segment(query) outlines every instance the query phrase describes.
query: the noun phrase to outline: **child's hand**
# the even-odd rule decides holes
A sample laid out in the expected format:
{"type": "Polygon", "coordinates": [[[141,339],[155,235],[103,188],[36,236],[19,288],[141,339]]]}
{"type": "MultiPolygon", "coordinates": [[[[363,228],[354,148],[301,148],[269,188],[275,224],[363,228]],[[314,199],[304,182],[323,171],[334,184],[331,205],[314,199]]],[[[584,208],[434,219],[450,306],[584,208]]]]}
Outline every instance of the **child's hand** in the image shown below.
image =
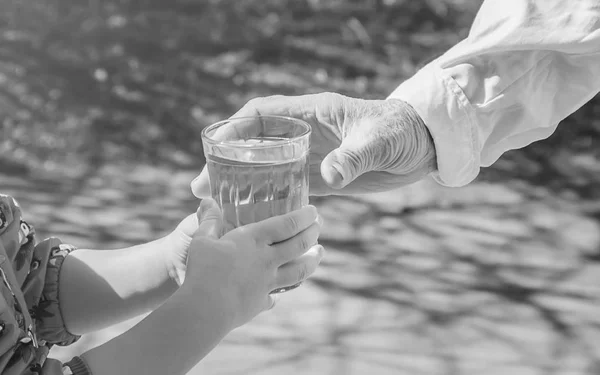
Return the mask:
{"type": "Polygon", "coordinates": [[[229,308],[222,313],[231,314],[231,320],[234,327],[244,324],[262,311],[271,308],[274,304],[274,296],[268,294],[273,290],[301,282],[314,272],[324,254],[324,248],[316,243],[321,229],[315,206],[308,206],[290,213],[272,218],[232,230],[219,239],[221,217],[221,213],[215,201],[211,199],[205,199],[201,203],[198,213],[199,226],[190,245],[187,274],[182,288],[186,288],[198,298],[197,303],[201,305],[216,299],[229,308]]]}
{"type": "MultiPolygon", "coordinates": [[[[189,248],[192,241],[192,238],[198,229],[198,216],[199,212],[188,216],[180,222],[176,229],[163,239],[164,254],[164,262],[170,276],[177,284],[181,286],[185,278],[189,248]]],[[[205,234],[217,233],[220,235],[222,226],[221,219],[221,213],[217,205],[215,207],[214,214],[216,219],[210,220],[211,227],[205,219],[202,231],[209,231],[205,234]]]]}

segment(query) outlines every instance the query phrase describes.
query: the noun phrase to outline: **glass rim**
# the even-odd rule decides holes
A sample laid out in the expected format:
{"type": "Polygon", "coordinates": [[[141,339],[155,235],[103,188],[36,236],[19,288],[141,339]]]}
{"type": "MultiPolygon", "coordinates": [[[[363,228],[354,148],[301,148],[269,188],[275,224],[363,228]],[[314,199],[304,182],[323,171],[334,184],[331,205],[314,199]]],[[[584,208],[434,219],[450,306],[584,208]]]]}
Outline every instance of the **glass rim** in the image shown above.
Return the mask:
{"type": "Polygon", "coordinates": [[[212,145],[220,145],[241,148],[245,147],[252,148],[265,148],[276,147],[297,141],[311,134],[312,130],[311,126],[306,121],[296,118],[288,116],[272,115],[258,115],[254,116],[246,116],[234,117],[216,122],[204,128],[201,133],[201,140],[212,145]],[[277,120],[286,120],[297,124],[304,128],[302,133],[292,138],[274,141],[267,144],[244,144],[228,141],[218,141],[210,137],[208,133],[219,127],[224,125],[229,122],[238,120],[261,119],[261,118],[277,120]]]}

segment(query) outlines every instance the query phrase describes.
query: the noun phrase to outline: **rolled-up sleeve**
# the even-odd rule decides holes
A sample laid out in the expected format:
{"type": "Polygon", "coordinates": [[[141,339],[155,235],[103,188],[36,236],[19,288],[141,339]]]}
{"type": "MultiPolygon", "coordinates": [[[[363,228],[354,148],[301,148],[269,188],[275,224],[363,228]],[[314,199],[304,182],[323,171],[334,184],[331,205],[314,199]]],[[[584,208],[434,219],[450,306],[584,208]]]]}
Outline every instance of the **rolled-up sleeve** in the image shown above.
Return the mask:
{"type": "MultiPolygon", "coordinates": [[[[63,243],[60,239],[52,237],[41,242],[35,247],[36,256],[47,265],[38,269],[44,271],[42,290],[39,300],[32,310],[36,320],[36,333],[39,340],[55,345],[64,346],[69,345],[78,340],[80,336],[71,334],[65,326],[59,302],[59,287],[60,273],[65,258],[72,252],[76,250],[74,246],[63,243]]],[[[80,375],[92,375],[90,369],[80,357],[77,356],[65,363],[49,358],[45,361],[40,373],[51,375],[59,374],[80,375]]],[[[31,295],[36,295],[36,293],[27,293],[31,295]]]]}
{"type": "MultiPolygon", "coordinates": [[[[62,265],[65,259],[76,248],[71,245],[62,243],[59,238],[50,238],[41,242],[36,246],[35,251],[39,259],[46,264],[45,273],[40,279],[43,283],[41,296],[33,309],[36,321],[37,335],[40,339],[45,341],[54,345],[64,346],[72,344],[80,338],[80,336],[71,334],[66,328],[59,302],[59,281],[62,265]]],[[[35,298],[36,293],[30,293],[35,298]]],[[[42,266],[41,271],[45,270],[42,266]]]]}
{"type": "Polygon", "coordinates": [[[600,92],[600,2],[596,0],[487,0],[482,4],[467,38],[426,66],[392,92],[389,98],[400,99],[412,105],[422,118],[433,137],[437,155],[438,168],[433,177],[440,183],[447,186],[463,186],[475,179],[481,167],[492,165],[505,151],[522,147],[551,135],[562,120],[582,106],[600,92]]]}

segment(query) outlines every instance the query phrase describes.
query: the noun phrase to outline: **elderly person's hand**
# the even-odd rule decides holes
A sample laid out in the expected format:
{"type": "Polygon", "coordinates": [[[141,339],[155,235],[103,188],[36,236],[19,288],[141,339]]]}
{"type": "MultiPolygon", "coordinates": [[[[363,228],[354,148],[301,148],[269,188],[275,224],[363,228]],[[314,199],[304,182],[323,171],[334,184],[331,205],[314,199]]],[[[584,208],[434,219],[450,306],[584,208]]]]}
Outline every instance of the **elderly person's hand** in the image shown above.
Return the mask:
{"type": "MultiPolygon", "coordinates": [[[[353,194],[387,191],[419,180],[436,169],[436,157],[433,142],[427,129],[417,113],[406,103],[400,100],[362,100],[331,93],[323,93],[296,97],[276,96],[253,99],[232,117],[263,115],[282,115],[301,119],[309,123],[312,128],[310,158],[310,195],[353,194]]],[[[192,183],[192,190],[197,197],[210,197],[208,173],[205,167],[201,174],[192,183]]]]}

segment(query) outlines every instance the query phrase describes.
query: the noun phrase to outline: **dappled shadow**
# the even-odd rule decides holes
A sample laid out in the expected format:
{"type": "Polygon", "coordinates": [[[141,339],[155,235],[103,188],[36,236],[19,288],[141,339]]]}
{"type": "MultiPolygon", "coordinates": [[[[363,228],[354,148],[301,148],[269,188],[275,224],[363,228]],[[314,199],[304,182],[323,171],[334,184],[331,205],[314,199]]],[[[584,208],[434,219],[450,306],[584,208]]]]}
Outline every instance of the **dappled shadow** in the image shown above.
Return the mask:
{"type": "MultiPolygon", "coordinates": [[[[406,195],[422,201],[408,206],[395,203],[393,194],[375,198],[324,198],[315,200],[326,223],[321,241],[330,251],[312,283],[322,294],[312,291],[312,296],[298,303],[290,294],[291,308],[281,314],[288,324],[275,336],[263,342],[260,329],[250,330],[251,335],[232,338],[231,345],[265,345],[277,352],[255,366],[263,371],[268,365],[281,371],[281,360],[300,370],[316,356],[330,356],[330,367],[321,373],[362,373],[358,369],[365,366],[378,373],[388,373],[468,374],[483,371],[496,373],[593,374],[600,359],[598,309],[600,298],[597,275],[600,264],[589,257],[600,249],[599,224],[578,212],[577,207],[551,194],[541,198],[525,194],[518,189],[506,189],[501,197],[486,199],[481,192],[503,193],[486,186],[479,190],[476,183],[465,198],[447,191],[437,194],[434,187],[423,185],[406,195]],[[334,359],[340,355],[346,358],[339,363],[334,359]],[[306,316],[316,327],[304,322],[306,316]],[[445,194],[443,205],[438,198],[445,194]]],[[[247,373],[248,367],[240,366],[222,373],[247,373]]]]}
{"type": "Polygon", "coordinates": [[[274,94],[293,94],[330,90],[358,96],[384,96],[398,82],[414,71],[415,66],[432,53],[431,47],[442,49],[456,41],[470,15],[455,8],[404,3],[356,2],[334,6],[312,1],[287,1],[279,2],[197,1],[166,3],[156,0],[134,1],[48,1],[41,4],[29,4],[2,0],[0,59],[0,98],[5,114],[3,128],[8,140],[1,155],[29,168],[58,172],[65,163],[71,164],[70,173],[85,175],[89,160],[133,158],[154,163],[171,163],[180,167],[198,166],[203,160],[198,134],[200,128],[233,112],[252,96],[274,94]]]}
{"type": "MultiPolygon", "coordinates": [[[[384,97],[403,79],[464,36],[479,2],[439,1],[175,1],[144,0],[96,1],[53,0],[37,4],[0,0],[0,107],[3,115],[0,148],[1,191],[15,195],[41,236],[58,235],[82,247],[113,248],[146,241],[167,233],[186,215],[195,211],[197,202],[189,192],[188,183],[204,163],[199,137],[199,129],[234,112],[251,97],[274,94],[300,94],[327,90],[365,98],[384,97]]],[[[597,374],[599,367],[600,317],[600,268],[598,147],[594,147],[600,131],[600,99],[596,99],[568,118],[551,138],[506,154],[493,167],[484,169],[477,182],[463,189],[444,189],[428,181],[387,195],[313,198],[326,220],[321,242],[330,250],[320,270],[306,286],[289,294],[272,313],[231,334],[196,373],[264,374],[286,372],[321,374],[387,374],[562,373],[597,374]]],[[[63,360],[99,342],[93,334],[80,344],[54,352],[63,360]]],[[[125,329],[121,326],[99,336],[107,338],[125,329]]]]}

